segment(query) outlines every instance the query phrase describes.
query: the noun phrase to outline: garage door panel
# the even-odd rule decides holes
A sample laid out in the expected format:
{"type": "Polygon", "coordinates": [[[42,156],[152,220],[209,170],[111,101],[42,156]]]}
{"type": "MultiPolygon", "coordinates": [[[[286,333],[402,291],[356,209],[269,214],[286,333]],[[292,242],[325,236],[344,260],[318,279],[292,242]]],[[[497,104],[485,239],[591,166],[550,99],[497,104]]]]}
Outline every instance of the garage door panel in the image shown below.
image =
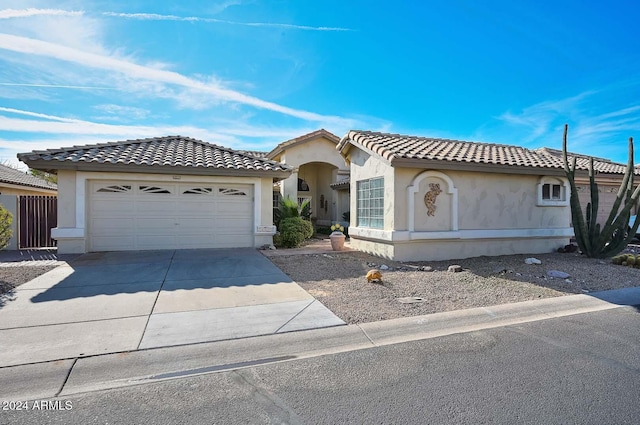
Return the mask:
{"type": "Polygon", "coordinates": [[[134,212],[135,208],[135,203],[133,199],[130,198],[126,199],[114,199],[110,200],[96,199],[92,200],[91,210],[92,216],[96,217],[98,216],[102,217],[125,214],[130,214],[134,212]]]}
{"type": "Polygon", "coordinates": [[[93,235],[102,236],[129,235],[133,235],[136,227],[135,218],[123,218],[101,217],[95,217],[90,220],[90,228],[93,229],[92,233],[93,235]]]}
{"type": "Polygon", "coordinates": [[[144,250],[147,249],[174,249],[176,246],[176,235],[137,235],[135,243],[136,249],[144,250]]]}
{"type": "Polygon", "coordinates": [[[135,229],[137,233],[145,234],[156,232],[160,229],[164,230],[168,230],[176,226],[176,220],[172,217],[150,217],[148,218],[137,218],[136,220],[135,229]]]}
{"type": "Polygon", "coordinates": [[[174,216],[179,210],[178,202],[175,200],[166,200],[140,199],[136,201],[136,205],[135,210],[138,215],[153,216],[174,216]]]}
{"type": "Polygon", "coordinates": [[[179,231],[182,232],[200,233],[215,234],[218,229],[216,229],[217,223],[216,219],[213,216],[205,218],[197,217],[180,217],[176,219],[177,224],[180,228],[179,231]]]}
{"type": "Polygon", "coordinates": [[[135,238],[132,236],[125,236],[121,235],[115,236],[96,236],[91,237],[91,246],[92,250],[97,251],[131,250],[131,247],[135,245],[135,238]]]}
{"type": "Polygon", "coordinates": [[[254,234],[252,185],[190,183],[171,184],[162,182],[115,182],[93,181],[90,187],[89,206],[89,245],[91,251],[112,250],[248,247],[254,245],[254,234]]]}

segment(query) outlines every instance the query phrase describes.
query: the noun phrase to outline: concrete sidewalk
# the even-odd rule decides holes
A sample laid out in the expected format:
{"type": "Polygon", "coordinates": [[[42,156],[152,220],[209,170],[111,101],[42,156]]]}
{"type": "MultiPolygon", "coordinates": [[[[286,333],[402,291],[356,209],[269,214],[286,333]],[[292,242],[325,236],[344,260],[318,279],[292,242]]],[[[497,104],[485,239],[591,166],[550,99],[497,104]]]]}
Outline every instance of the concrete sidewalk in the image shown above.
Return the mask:
{"type": "Polygon", "coordinates": [[[82,255],[16,288],[9,301],[0,307],[0,338],[5,342],[0,353],[0,367],[168,346],[216,341],[345,324],[341,320],[254,249],[226,249],[222,250],[181,250],[93,253],[82,255]]]}
{"type": "Polygon", "coordinates": [[[200,344],[131,351],[93,356],[84,356],[56,361],[0,368],[0,385],[5,399],[19,400],[64,396],[85,392],[153,382],[258,365],[349,351],[498,327],[630,306],[640,306],[640,287],[580,295],[575,295],[449,312],[356,325],[343,326],[200,344]]]}

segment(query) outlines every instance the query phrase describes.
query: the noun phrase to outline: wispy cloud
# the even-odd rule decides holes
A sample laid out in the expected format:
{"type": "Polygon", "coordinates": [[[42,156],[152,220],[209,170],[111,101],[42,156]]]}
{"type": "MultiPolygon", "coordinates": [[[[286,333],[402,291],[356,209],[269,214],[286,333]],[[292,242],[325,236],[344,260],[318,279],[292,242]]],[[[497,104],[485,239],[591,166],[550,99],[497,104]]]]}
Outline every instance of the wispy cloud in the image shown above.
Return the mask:
{"type": "Polygon", "coordinates": [[[99,90],[117,90],[117,88],[111,87],[87,86],[66,85],[50,84],[21,83],[16,83],[0,82],[0,86],[10,86],[23,87],[46,88],[54,88],[58,89],[60,88],[64,89],[99,90]]]}
{"type": "Polygon", "coordinates": [[[102,12],[105,16],[129,19],[152,21],[176,21],[191,22],[216,23],[254,27],[271,27],[283,29],[288,29],[312,31],[334,31],[338,32],[355,31],[352,29],[339,27],[313,26],[292,24],[280,23],[258,22],[243,22],[204,17],[192,17],[194,16],[185,17],[173,15],[166,15],[151,13],[132,13],[102,12]]]}
{"type": "Polygon", "coordinates": [[[205,82],[191,78],[176,72],[142,65],[116,57],[88,52],[36,39],[0,33],[0,49],[21,53],[46,57],[77,64],[81,66],[116,72],[130,78],[179,86],[216,96],[219,100],[243,104],[311,121],[344,123],[345,120],[339,117],[323,115],[303,110],[291,108],[267,101],[226,88],[215,82],[205,82]]]}
{"type": "Polygon", "coordinates": [[[611,98],[617,97],[619,89],[616,85],[595,90],[586,91],[577,95],[565,98],[540,102],[526,107],[519,111],[508,111],[500,115],[496,119],[477,130],[475,136],[481,135],[480,139],[518,144],[533,148],[545,146],[556,147],[561,146],[564,123],[569,123],[569,148],[577,152],[624,161],[627,137],[637,135],[640,128],[640,104],[631,96],[627,96],[628,102],[625,107],[609,107],[611,98]]]}
{"type": "Polygon", "coordinates": [[[80,16],[85,13],[82,11],[72,11],[56,9],[46,9],[29,8],[25,9],[6,9],[0,10],[0,19],[26,18],[36,16],[80,16]]]}
{"type": "MultiPolygon", "coordinates": [[[[109,17],[137,20],[154,21],[176,21],[189,22],[212,23],[253,27],[270,27],[284,29],[311,31],[342,32],[355,31],[350,28],[322,26],[314,26],[283,23],[263,22],[244,22],[220,19],[208,17],[186,16],[169,15],[152,13],[124,13],[107,11],[99,14],[109,17]]],[[[37,16],[80,16],[85,15],[85,11],[75,11],[56,9],[47,9],[27,8],[25,9],[6,9],[0,10],[0,19],[6,19],[25,18],[37,16]]]]}

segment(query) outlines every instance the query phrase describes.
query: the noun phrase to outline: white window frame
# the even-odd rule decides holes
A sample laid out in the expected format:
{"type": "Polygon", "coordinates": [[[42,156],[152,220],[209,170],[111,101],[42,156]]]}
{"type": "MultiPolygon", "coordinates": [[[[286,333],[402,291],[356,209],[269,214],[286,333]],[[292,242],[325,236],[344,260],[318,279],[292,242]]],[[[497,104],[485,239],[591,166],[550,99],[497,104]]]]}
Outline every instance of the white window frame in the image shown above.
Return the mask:
{"type": "Polygon", "coordinates": [[[377,229],[384,229],[384,177],[374,177],[376,178],[365,179],[357,181],[356,188],[356,223],[357,227],[377,229]]]}
{"type": "Polygon", "coordinates": [[[544,176],[540,178],[537,187],[537,206],[568,206],[570,199],[570,190],[568,181],[564,178],[544,176]],[[558,196],[553,196],[557,189],[558,196]]]}

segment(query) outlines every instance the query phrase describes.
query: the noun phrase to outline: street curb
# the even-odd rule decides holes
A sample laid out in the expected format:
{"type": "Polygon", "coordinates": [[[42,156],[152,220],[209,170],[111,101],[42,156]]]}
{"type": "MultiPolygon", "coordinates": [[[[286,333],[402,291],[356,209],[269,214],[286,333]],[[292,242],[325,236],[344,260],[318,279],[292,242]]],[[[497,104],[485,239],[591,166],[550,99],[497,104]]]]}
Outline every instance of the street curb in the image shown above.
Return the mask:
{"type": "Polygon", "coordinates": [[[0,386],[6,399],[29,399],[66,396],[87,392],[156,382],[242,368],[401,343],[580,314],[608,310],[631,305],[640,305],[640,287],[567,296],[438,313],[421,316],[271,335],[223,341],[157,348],[120,353],[106,354],[34,364],[0,368],[0,386]],[[45,375],[51,384],[44,388],[38,386],[40,375],[45,375]],[[30,385],[27,389],[24,378],[30,378],[30,385]],[[22,382],[16,382],[16,376],[23,376],[22,382]]]}

